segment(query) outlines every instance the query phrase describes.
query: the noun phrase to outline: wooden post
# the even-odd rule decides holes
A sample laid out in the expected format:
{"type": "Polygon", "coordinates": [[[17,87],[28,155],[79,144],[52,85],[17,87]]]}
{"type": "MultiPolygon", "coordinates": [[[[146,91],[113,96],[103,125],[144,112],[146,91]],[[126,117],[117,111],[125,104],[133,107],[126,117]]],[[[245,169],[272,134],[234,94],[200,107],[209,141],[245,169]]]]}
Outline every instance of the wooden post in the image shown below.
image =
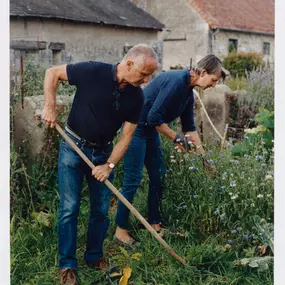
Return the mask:
{"type": "Polygon", "coordinates": [[[221,152],[224,148],[224,146],[225,142],[228,129],[228,124],[226,124],[224,131],[223,140],[222,138],[221,145],[221,152]]]}
{"type": "Polygon", "coordinates": [[[22,109],[24,109],[24,95],[23,80],[23,57],[24,56],[20,55],[20,93],[21,97],[22,109]]]}

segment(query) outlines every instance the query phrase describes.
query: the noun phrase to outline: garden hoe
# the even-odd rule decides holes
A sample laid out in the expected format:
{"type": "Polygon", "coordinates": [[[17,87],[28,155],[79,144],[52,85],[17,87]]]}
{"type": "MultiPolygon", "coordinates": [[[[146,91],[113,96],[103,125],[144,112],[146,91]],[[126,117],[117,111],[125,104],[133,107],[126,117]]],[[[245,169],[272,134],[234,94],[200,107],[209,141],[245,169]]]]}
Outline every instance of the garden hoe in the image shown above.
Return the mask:
{"type": "MultiPolygon", "coordinates": [[[[196,267],[187,265],[184,259],[177,255],[176,253],[165,241],[151,226],[136,209],[136,208],[132,206],[129,202],[116,188],[108,179],[104,181],[106,185],[116,196],[134,215],[146,228],[159,242],[163,247],[167,249],[168,253],[172,256],[178,261],[184,265],[189,268],[196,269],[196,267]]],[[[95,166],[85,155],[70,138],[69,138],[58,124],[56,124],[56,128],[57,130],[64,138],[69,144],[78,154],[90,167],[92,170],[96,167],[95,166]]]]}

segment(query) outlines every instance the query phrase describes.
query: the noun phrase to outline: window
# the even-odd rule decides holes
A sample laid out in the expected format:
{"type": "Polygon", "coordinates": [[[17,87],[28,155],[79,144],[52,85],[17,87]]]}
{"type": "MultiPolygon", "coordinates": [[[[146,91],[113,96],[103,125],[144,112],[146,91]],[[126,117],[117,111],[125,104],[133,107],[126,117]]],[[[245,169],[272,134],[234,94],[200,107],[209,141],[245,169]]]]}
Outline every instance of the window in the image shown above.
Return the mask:
{"type": "Polygon", "coordinates": [[[270,43],[266,42],[264,42],[263,45],[263,54],[266,55],[270,55],[270,43]]]}
{"type": "Polygon", "coordinates": [[[50,42],[49,47],[50,50],[52,50],[53,64],[54,65],[58,65],[62,63],[62,51],[65,50],[65,43],[55,42],[50,42]]]}
{"type": "Polygon", "coordinates": [[[125,54],[134,46],[127,45],[126,44],[123,48],[123,56],[127,55],[125,54]]]}
{"type": "Polygon", "coordinates": [[[238,44],[238,40],[236,39],[229,39],[228,51],[229,53],[234,52],[238,51],[237,50],[238,44]]]}

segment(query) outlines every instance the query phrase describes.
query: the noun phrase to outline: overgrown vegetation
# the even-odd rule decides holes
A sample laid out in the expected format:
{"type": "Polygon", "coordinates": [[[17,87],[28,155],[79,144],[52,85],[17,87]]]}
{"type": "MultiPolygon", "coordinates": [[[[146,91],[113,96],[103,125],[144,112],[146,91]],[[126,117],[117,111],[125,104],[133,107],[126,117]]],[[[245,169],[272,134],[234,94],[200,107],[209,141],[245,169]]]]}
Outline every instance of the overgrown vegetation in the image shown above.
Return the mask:
{"type": "MultiPolygon", "coordinates": [[[[23,59],[23,96],[35,96],[44,94],[43,89],[44,80],[46,68],[37,60],[33,56],[28,54],[23,59]]],[[[20,95],[21,84],[20,79],[20,73],[13,68],[11,68],[11,78],[14,82],[15,86],[14,91],[15,89],[15,94],[13,94],[16,100],[19,99],[20,95]],[[17,76],[17,81],[16,79],[17,76]]],[[[65,83],[65,82],[61,81],[58,86],[57,90],[57,94],[62,95],[73,95],[75,91],[75,87],[65,83]]]]}
{"type": "Polygon", "coordinates": [[[223,63],[226,69],[230,71],[231,75],[235,77],[245,76],[246,72],[247,71],[251,71],[259,67],[265,66],[261,55],[256,53],[234,52],[230,52],[229,55],[224,58],[223,63]]]}
{"type": "MultiPolygon", "coordinates": [[[[182,153],[166,138],[162,138],[165,162],[167,170],[162,207],[163,217],[166,228],[165,239],[188,264],[197,266],[197,270],[186,268],[173,259],[147,231],[140,228],[138,221],[132,216],[130,220],[133,230],[131,234],[141,242],[141,246],[134,250],[123,249],[112,240],[115,227],[116,200],[113,196],[110,211],[111,223],[104,246],[106,257],[112,266],[129,267],[133,270],[128,285],[184,285],[199,284],[266,285],[273,284],[273,255],[274,251],[273,236],[274,167],[273,154],[274,115],[273,110],[273,85],[271,79],[267,82],[264,78],[257,81],[244,77],[245,86],[257,86],[249,96],[257,98],[262,89],[266,103],[258,107],[267,107],[251,118],[258,130],[252,129],[254,141],[244,146],[241,152],[235,151],[238,143],[225,150],[221,151],[219,138],[207,151],[206,158],[216,174],[214,178],[203,168],[201,157],[193,153],[182,153]],[[266,136],[269,132],[273,137],[266,136]]],[[[50,285],[59,283],[57,243],[57,210],[59,198],[57,180],[57,155],[60,138],[55,130],[48,130],[48,145],[41,155],[33,159],[27,156],[24,143],[20,151],[11,146],[11,285],[50,285]]],[[[79,277],[82,285],[108,284],[103,274],[87,267],[83,259],[86,242],[87,225],[89,214],[89,195],[87,185],[83,187],[78,229],[77,255],[79,262],[79,277]]],[[[143,180],[133,205],[145,216],[147,207],[147,176],[145,171],[143,180]]],[[[27,92],[35,95],[42,90],[42,82],[27,74],[38,87],[33,90],[31,80],[27,80],[27,92]]],[[[123,181],[123,162],[116,169],[115,185],[119,190],[123,181]]],[[[237,108],[251,104],[256,104],[257,101],[244,100],[237,108]]],[[[13,142],[13,131],[10,136],[13,142]]]]}
{"type": "MultiPolygon", "coordinates": [[[[115,201],[110,210],[111,224],[105,244],[105,251],[112,265],[130,266],[133,270],[130,284],[225,284],[272,284],[272,265],[269,263],[270,270],[259,272],[258,268],[242,267],[235,267],[233,261],[247,257],[257,257],[261,255],[257,252],[259,244],[269,244],[273,234],[272,229],[263,227],[265,221],[269,226],[273,221],[273,158],[266,159],[261,154],[254,153],[238,158],[233,158],[229,150],[220,154],[219,143],[207,152],[207,161],[217,170],[215,180],[204,170],[199,155],[178,153],[168,141],[164,140],[165,158],[168,171],[165,181],[165,188],[163,204],[163,216],[167,226],[166,239],[180,255],[186,258],[189,264],[197,266],[201,271],[189,270],[179,264],[144,230],[140,230],[137,221],[132,217],[131,222],[134,229],[133,235],[142,242],[141,247],[126,254],[112,239],[114,229],[115,201]],[[136,260],[131,257],[138,252],[136,260]]],[[[39,162],[33,165],[31,172],[27,174],[27,168],[13,168],[11,175],[21,181],[17,188],[12,189],[14,197],[11,214],[11,246],[12,284],[56,284],[57,280],[57,236],[56,231],[58,198],[56,176],[56,159],[45,164],[39,162]]],[[[81,284],[93,284],[96,280],[100,283],[101,274],[94,272],[85,265],[82,257],[85,247],[86,229],[89,212],[88,190],[85,186],[82,195],[82,202],[78,228],[78,250],[81,284]]],[[[137,209],[145,214],[146,202],[147,180],[144,179],[135,201],[137,209]]],[[[122,185],[122,164],[117,171],[116,185],[122,185]]],[[[260,140],[258,151],[264,151],[263,145],[260,140]]]]}
{"type": "Polygon", "coordinates": [[[233,91],[233,99],[230,105],[230,113],[231,115],[230,122],[229,136],[241,139],[243,136],[243,129],[256,126],[254,118],[260,107],[272,111],[274,108],[274,73],[272,69],[268,68],[260,68],[246,73],[246,77],[236,78],[230,77],[225,82],[233,91]],[[234,132],[231,132],[233,128],[234,132]]]}

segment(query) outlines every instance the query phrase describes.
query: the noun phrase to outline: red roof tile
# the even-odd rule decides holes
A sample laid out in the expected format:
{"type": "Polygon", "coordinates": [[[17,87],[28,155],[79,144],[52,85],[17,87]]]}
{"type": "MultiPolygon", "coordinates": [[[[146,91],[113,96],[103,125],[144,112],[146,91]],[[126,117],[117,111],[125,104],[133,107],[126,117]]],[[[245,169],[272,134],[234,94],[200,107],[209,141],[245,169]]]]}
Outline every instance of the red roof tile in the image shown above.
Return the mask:
{"type": "Polygon", "coordinates": [[[270,33],[274,33],[274,0],[188,0],[193,7],[209,25],[211,29],[221,28],[233,30],[248,30],[256,32],[270,33]]]}

